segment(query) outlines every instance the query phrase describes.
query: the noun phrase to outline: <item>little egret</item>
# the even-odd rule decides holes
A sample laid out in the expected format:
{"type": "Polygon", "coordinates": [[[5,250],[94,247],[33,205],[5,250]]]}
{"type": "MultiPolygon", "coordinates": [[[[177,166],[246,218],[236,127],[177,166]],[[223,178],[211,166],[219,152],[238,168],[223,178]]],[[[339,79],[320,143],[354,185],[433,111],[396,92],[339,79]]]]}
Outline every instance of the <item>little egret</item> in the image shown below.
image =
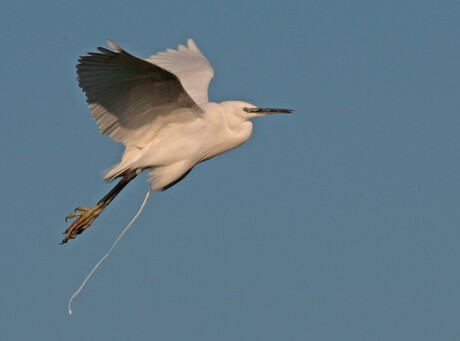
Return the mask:
{"type": "Polygon", "coordinates": [[[102,134],[107,135],[117,142],[121,142],[126,147],[120,163],[114,166],[105,176],[106,181],[121,178],[118,184],[92,208],[79,207],[65,219],[77,218],[65,232],[64,243],[82,233],[100,214],[130,181],[145,170],[149,170],[150,190],[166,190],[180,181],[199,163],[237,147],[247,141],[251,134],[253,126],[249,119],[276,113],[293,113],[293,110],[283,109],[262,108],[240,101],[227,101],[220,103],[209,102],[207,93],[214,71],[206,57],[200,51],[192,39],[189,38],[187,46],[179,45],[177,50],[169,49],[143,60],[128,53],[109,39],[108,44],[114,51],[99,47],[99,52],[91,52],[81,57],[77,66],[78,82],[86,95],[90,110],[102,134]]]}

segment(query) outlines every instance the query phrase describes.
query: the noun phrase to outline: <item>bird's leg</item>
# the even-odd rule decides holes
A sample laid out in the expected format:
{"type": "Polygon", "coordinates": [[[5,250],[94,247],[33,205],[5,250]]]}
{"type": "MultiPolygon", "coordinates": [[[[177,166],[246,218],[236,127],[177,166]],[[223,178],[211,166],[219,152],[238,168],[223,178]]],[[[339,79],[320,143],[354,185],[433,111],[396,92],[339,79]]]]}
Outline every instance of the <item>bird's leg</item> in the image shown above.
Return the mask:
{"type": "Polygon", "coordinates": [[[70,239],[74,239],[77,235],[81,233],[93,223],[93,222],[110,203],[121,191],[127,184],[137,176],[136,172],[134,172],[123,176],[123,177],[114,188],[95,205],[91,208],[79,207],[71,214],[66,217],[66,221],[73,218],[78,217],[72,224],[65,232],[66,235],[61,244],[65,244],[70,239]]]}

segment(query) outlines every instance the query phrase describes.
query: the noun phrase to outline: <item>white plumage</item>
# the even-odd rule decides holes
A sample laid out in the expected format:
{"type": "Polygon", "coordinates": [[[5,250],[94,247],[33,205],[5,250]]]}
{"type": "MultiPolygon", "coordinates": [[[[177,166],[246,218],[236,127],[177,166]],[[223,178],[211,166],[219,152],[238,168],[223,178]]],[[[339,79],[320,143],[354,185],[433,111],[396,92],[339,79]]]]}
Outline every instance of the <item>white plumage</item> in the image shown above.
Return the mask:
{"type": "Polygon", "coordinates": [[[128,53],[110,40],[108,42],[113,51],[103,48],[98,48],[99,52],[91,53],[80,58],[77,66],[78,82],[86,95],[89,107],[101,133],[110,136],[114,141],[123,143],[126,148],[120,163],[114,166],[106,175],[106,180],[122,177],[120,183],[92,209],[83,208],[77,213],[71,214],[68,218],[79,217],[68,230],[64,242],[82,232],[135,176],[146,169],[150,169],[151,190],[164,190],[174,185],[185,177],[196,164],[241,145],[251,136],[252,124],[249,120],[255,117],[275,113],[291,113],[293,110],[259,108],[246,102],[230,101],[219,103],[208,102],[208,86],[215,72],[209,62],[190,38],[187,45],[179,45],[177,50],[169,49],[143,60],[128,53]]]}

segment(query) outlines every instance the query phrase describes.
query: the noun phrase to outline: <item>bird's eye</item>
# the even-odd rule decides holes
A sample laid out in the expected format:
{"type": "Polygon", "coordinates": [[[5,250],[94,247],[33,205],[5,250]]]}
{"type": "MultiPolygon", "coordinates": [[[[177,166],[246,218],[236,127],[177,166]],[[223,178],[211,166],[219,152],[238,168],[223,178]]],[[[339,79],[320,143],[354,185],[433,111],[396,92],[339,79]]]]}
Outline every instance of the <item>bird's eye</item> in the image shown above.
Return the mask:
{"type": "Polygon", "coordinates": [[[249,108],[245,107],[243,109],[245,112],[249,112],[249,108]]]}

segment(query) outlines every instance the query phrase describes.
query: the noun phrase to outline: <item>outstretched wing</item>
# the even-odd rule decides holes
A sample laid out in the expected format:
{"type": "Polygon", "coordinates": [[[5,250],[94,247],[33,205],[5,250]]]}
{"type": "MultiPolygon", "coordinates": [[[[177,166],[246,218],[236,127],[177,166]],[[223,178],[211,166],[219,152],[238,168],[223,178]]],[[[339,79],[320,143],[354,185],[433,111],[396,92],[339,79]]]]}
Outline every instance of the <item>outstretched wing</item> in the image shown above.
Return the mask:
{"type": "Polygon", "coordinates": [[[148,61],[172,73],[178,77],[183,87],[190,96],[198,105],[209,102],[208,97],[208,89],[210,82],[214,75],[214,71],[207,58],[200,51],[192,39],[188,39],[187,46],[179,45],[177,50],[169,49],[165,52],[161,52],[146,59],[148,61]]]}
{"type": "MultiPolygon", "coordinates": [[[[89,106],[101,132],[116,141],[129,146],[143,147],[153,139],[157,131],[165,124],[176,121],[183,122],[194,119],[202,113],[201,109],[184,88],[178,76],[152,63],[136,57],[123,50],[110,40],[109,44],[114,51],[98,47],[99,53],[90,53],[86,56],[81,57],[77,66],[78,79],[80,86],[86,94],[89,106]]],[[[188,61],[184,59],[184,63],[193,63],[193,58],[188,61]]]]}

